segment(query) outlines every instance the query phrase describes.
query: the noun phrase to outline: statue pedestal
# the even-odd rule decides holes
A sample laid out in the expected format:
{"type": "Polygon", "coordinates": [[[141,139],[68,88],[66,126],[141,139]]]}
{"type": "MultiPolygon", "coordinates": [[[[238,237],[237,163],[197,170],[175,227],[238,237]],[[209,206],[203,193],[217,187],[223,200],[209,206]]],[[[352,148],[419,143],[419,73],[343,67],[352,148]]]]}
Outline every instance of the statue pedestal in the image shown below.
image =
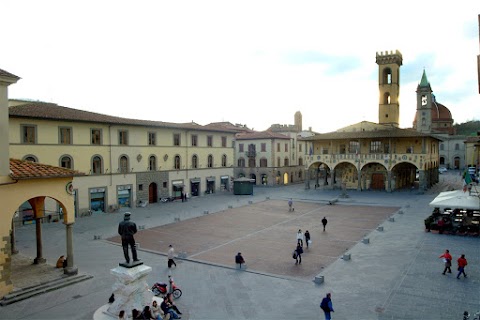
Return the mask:
{"type": "Polygon", "coordinates": [[[108,314],[117,316],[121,310],[124,310],[126,314],[131,314],[132,309],[136,309],[141,312],[145,306],[151,304],[153,294],[147,289],[151,288],[147,285],[146,279],[147,275],[152,271],[151,267],[142,264],[131,268],[126,268],[121,266],[111,269],[111,274],[115,276],[116,280],[112,288],[113,290],[115,300],[106,311],[108,314]]]}

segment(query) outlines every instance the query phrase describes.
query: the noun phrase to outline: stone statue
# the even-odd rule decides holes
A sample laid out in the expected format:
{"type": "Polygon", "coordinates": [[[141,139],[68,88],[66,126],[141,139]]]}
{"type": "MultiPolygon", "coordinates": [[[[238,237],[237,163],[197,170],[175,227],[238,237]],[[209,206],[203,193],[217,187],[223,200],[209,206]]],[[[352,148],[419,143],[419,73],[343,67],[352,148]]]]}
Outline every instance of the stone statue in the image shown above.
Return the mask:
{"type": "Polygon", "coordinates": [[[118,230],[119,235],[121,235],[122,245],[125,259],[127,264],[130,264],[130,261],[128,249],[129,244],[132,251],[133,261],[134,263],[139,261],[137,257],[137,253],[136,249],[135,242],[133,235],[137,232],[137,228],[135,223],[130,220],[131,213],[127,211],[124,215],[124,220],[119,223],[118,230]]]}

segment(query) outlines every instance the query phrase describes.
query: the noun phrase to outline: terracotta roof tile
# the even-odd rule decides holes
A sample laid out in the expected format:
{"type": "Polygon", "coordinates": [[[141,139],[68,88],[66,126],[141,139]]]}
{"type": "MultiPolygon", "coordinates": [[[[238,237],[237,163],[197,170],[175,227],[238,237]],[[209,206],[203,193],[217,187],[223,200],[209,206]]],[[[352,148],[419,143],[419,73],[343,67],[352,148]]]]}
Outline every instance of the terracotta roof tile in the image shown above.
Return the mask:
{"type": "Polygon", "coordinates": [[[270,131],[261,131],[263,132],[258,132],[240,133],[236,135],[236,140],[243,140],[262,139],[285,139],[289,140],[290,138],[288,136],[270,131]]]}
{"type": "Polygon", "coordinates": [[[19,79],[21,78],[17,76],[6,71],[2,69],[0,69],[0,76],[13,78],[18,80],[19,79]]]}
{"type": "Polygon", "coordinates": [[[67,177],[80,176],[85,174],[74,170],[42,164],[33,162],[15,159],[10,159],[10,170],[11,172],[10,177],[15,180],[21,180],[41,178],[41,179],[52,178],[67,177]]]}
{"type": "Polygon", "coordinates": [[[25,101],[24,103],[15,105],[9,107],[9,113],[10,117],[30,118],[51,120],[83,122],[123,125],[128,125],[154,127],[188,129],[204,131],[211,131],[235,133],[237,131],[221,127],[212,127],[204,126],[194,123],[175,123],[156,121],[132,119],[118,117],[60,106],[53,103],[30,101],[25,101]]]}
{"type": "Polygon", "coordinates": [[[314,136],[302,138],[301,140],[320,140],[325,139],[334,140],[349,139],[382,138],[402,138],[427,137],[431,137],[441,141],[442,139],[433,135],[422,133],[415,130],[409,129],[393,128],[389,130],[358,131],[354,132],[334,132],[322,134],[318,134],[314,136]]]}

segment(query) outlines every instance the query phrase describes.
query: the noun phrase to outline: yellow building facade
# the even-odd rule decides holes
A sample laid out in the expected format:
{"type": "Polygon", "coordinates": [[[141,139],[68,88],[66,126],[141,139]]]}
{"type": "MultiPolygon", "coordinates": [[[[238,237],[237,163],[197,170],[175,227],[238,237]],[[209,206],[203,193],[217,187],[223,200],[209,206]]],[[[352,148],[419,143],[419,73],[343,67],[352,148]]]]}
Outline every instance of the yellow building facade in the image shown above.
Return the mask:
{"type": "MultiPolygon", "coordinates": [[[[153,203],[164,197],[179,197],[186,193],[193,197],[228,189],[229,182],[233,176],[234,156],[234,140],[236,131],[212,126],[202,126],[194,123],[180,124],[120,118],[68,108],[49,103],[10,100],[9,114],[10,154],[16,158],[73,169],[86,173],[85,177],[74,177],[73,184],[76,216],[89,212],[107,212],[148,202],[153,203]]],[[[57,214],[59,208],[51,205],[47,210],[57,214]]]]}

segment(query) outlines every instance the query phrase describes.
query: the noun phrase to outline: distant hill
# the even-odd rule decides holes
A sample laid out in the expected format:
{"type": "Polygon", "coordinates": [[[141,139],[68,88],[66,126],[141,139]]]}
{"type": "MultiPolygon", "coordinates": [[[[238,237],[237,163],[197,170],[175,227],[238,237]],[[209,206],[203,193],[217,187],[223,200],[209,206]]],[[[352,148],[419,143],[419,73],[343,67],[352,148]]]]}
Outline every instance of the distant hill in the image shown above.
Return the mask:
{"type": "Polygon", "coordinates": [[[456,134],[460,135],[473,136],[477,135],[477,131],[480,131],[480,121],[469,121],[464,123],[458,124],[454,124],[454,128],[456,129],[456,134]]]}

